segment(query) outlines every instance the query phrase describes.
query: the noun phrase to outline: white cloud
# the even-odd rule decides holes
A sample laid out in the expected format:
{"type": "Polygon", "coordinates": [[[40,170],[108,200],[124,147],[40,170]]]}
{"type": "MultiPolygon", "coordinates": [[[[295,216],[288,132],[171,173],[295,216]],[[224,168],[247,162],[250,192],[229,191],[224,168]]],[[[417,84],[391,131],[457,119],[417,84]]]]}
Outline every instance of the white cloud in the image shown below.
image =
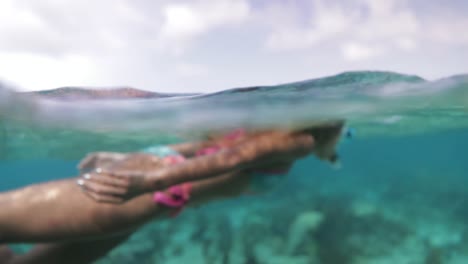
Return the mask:
{"type": "Polygon", "coordinates": [[[381,49],[364,45],[364,44],[354,42],[350,42],[343,45],[342,44],[341,50],[343,55],[346,60],[355,61],[367,59],[378,55],[383,52],[381,49]]]}
{"type": "Polygon", "coordinates": [[[442,17],[436,21],[432,21],[428,22],[427,34],[426,38],[444,44],[468,45],[468,36],[467,32],[468,26],[468,18],[454,14],[442,17]]]}
{"type": "Polygon", "coordinates": [[[22,29],[27,28],[35,28],[37,29],[43,27],[42,22],[40,18],[35,14],[29,10],[20,9],[15,6],[13,0],[5,0],[1,2],[0,17],[0,28],[3,30],[10,30],[12,27],[22,29]]]}
{"type": "Polygon", "coordinates": [[[413,50],[417,47],[417,43],[416,42],[413,38],[403,37],[399,37],[395,39],[395,45],[400,49],[405,51],[409,51],[413,50]]]}
{"type": "Polygon", "coordinates": [[[314,3],[313,14],[310,20],[306,22],[306,26],[301,26],[299,22],[287,23],[279,19],[272,23],[273,27],[272,32],[267,40],[266,45],[269,49],[274,51],[287,50],[310,47],[328,39],[336,37],[337,34],[340,34],[346,31],[356,18],[355,17],[356,13],[348,12],[343,8],[337,5],[324,5],[320,0],[316,0],[314,3]]]}
{"type": "Polygon", "coordinates": [[[362,15],[359,21],[353,25],[353,33],[357,34],[361,39],[370,41],[377,40],[390,40],[394,38],[404,38],[414,37],[418,32],[420,28],[420,24],[414,13],[404,4],[405,2],[397,0],[362,0],[363,5],[367,10],[368,15],[362,15]]]}
{"type": "Polygon", "coordinates": [[[49,89],[65,85],[84,84],[90,85],[89,81],[95,78],[99,71],[92,60],[86,57],[75,55],[66,56],[59,59],[35,54],[25,53],[0,53],[0,77],[1,79],[21,84],[22,88],[28,90],[49,89]]]}
{"type": "Polygon", "coordinates": [[[465,32],[468,27],[468,19],[457,16],[451,17],[432,17],[425,19],[408,5],[409,1],[401,0],[356,0],[348,2],[313,0],[313,6],[297,7],[294,13],[296,20],[292,22],[288,16],[279,17],[271,23],[271,32],[266,41],[266,47],[273,51],[283,51],[314,48],[325,45],[333,45],[340,50],[344,58],[350,60],[365,60],[384,55],[388,52],[407,52],[417,49],[419,45],[428,41],[449,44],[468,44],[468,36],[465,32]],[[281,17],[287,17],[289,20],[283,21],[281,17]],[[309,17],[304,22],[303,17],[309,17]],[[337,44],[344,41],[346,44],[337,44]]]}
{"type": "Polygon", "coordinates": [[[164,21],[162,26],[160,39],[162,43],[168,43],[167,47],[172,47],[177,53],[181,53],[191,39],[210,30],[223,26],[236,25],[242,23],[248,18],[250,11],[250,7],[248,2],[243,0],[231,1],[233,0],[202,0],[183,3],[171,3],[166,5],[163,9],[163,13],[164,21]]]}
{"type": "Polygon", "coordinates": [[[180,38],[182,39],[203,33],[209,29],[228,24],[236,24],[245,20],[249,14],[249,4],[245,1],[234,1],[219,0],[215,1],[207,1],[173,4],[169,4],[165,6],[163,11],[165,20],[161,32],[169,37],[180,38]]]}
{"type": "Polygon", "coordinates": [[[210,71],[207,67],[201,64],[190,63],[186,62],[182,62],[177,64],[176,65],[176,71],[182,75],[182,76],[191,77],[197,77],[207,75],[210,71]]]}
{"type": "MultiPolygon", "coordinates": [[[[149,25],[143,23],[146,17],[144,13],[135,14],[135,6],[124,0],[108,0],[94,1],[90,0],[74,1],[67,0],[63,1],[49,0],[36,1],[22,0],[0,1],[0,25],[0,49],[4,51],[25,52],[34,52],[56,56],[60,56],[70,53],[91,53],[114,52],[113,48],[118,48],[122,46],[115,44],[126,42],[130,39],[142,40],[152,36],[158,27],[151,26],[148,31],[149,25]],[[146,34],[142,34],[143,28],[146,34]],[[17,22],[19,20],[28,22],[17,22]]],[[[157,23],[157,19],[153,19],[152,24],[157,23]]]]}
{"type": "Polygon", "coordinates": [[[0,77],[16,84],[22,89],[40,89],[71,85],[82,85],[105,86],[126,84],[140,86],[141,88],[154,87],[161,83],[163,72],[167,83],[175,83],[168,78],[203,76],[208,72],[208,67],[193,59],[170,56],[174,54],[180,55],[187,52],[196,38],[213,30],[239,25],[250,16],[250,6],[246,0],[199,0],[195,1],[143,0],[139,1],[123,0],[83,0],[79,1],[67,0],[44,0],[40,1],[22,0],[2,0],[0,4],[0,77]]]}
{"type": "Polygon", "coordinates": [[[414,73],[428,73],[432,76],[440,76],[468,69],[463,63],[468,46],[468,19],[456,3],[444,3],[444,13],[436,6],[424,5],[424,12],[409,0],[272,0],[266,1],[244,0],[49,0],[0,0],[0,77],[28,89],[40,89],[71,85],[87,85],[98,86],[129,85],[141,88],[175,92],[212,91],[235,86],[279,83],[320,76],[357,68],[398,70],[414,73]]]}

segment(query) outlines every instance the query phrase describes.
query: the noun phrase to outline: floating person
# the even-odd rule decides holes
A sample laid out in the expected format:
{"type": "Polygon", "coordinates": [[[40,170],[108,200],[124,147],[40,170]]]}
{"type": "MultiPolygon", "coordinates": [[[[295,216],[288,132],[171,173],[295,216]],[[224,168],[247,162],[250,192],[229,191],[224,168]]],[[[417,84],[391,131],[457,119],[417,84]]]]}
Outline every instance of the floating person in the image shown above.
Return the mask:
{"type": "MultiPolygon", "coordinates": [[[[143,175],[142,171],[134,170],[131,172],[124,170],[119,170],[114,173],[102,173],[101,170],[114,162],[124,160],[129,154],[117,153],[101,152],[89,155],[80,163],[79,168],[83,177],[78,180],[80,184],[89,195],[97,201],[118,202],[135,194],[139,194],[155,188],[156,185],[161,185],[161,174],[165,170],[152,170],[150,174],[143,175]],[[85,173],[91,169],[95,173],[85,173]]],[[[151,147],[145,150],[160,157],[163,156],[173,156],[179,154],[186,158],[215,153],[223,149],[228,149],[246,138],[251,140],[263,134],[260,132],[247,134],[242,132],[244,130],[237,130],[226,135],[215,137],[215,142],[208,140],[197,143],[188,143],[172,146],[171,148],[164,146],[151,147]]],[[[343,121],[328,122],[319,123],[302,130],[301,133],[306,133],[314,136],[314,147],[312,151],[317,157],[333,164],[339,163],[339,159],[336,149],[337,143],[341,136],[341,131],[343,127],[343,121]]],[[[274,167],[268,164],[261,165],[259,161],[257,166],[264,166],[269,168],[257,168],[254,174],[284,174],[291,165],[284,161],[274,167]]],[[[253,177],[256,182],[260,181],[262,177],[253,177]]],[[[266,163],[271,163],[276,161],[269,159],[266,163]]],[[[188,169],[197,171],[197,167],[188,169]]],[[[226,160],[222,163],[226,164],[230,162],[226,160]]],[[[200,167],[197,172],[203,172],[200,167]]]]}
{"type": "Polygon", "coordinates": [[[170,149],[180,153],[176,155],[167,154],[162,157],[145,153],[122,154],[116,153],[99,153],[90,155],[80,163],[82,170],[86,172],[77,179],[70,179],[34,185],[18,190],[0,194],[0,203],[2,207],[0,214],[0,243],[29,242],[39,244],[25,255],[13,255],[5,245],[0,250],[0,256],[4,256],[4,263],[10,264],[25,263],[89,263],[104,255],[110,250],[125,240],[139,227],[150,220],[177,215],[184,207],[203,204],[212,200],[237,196],[248,190],[256,171],[289,167],[297,160],[311,153],[321,158],[333,153],[337,141],[341,133],[342,124],[338,124],[332,128],[313,128],[297,132],[277,131],[269,131],[257,133],[247,133],[234,139],[209,140],[201,143],[177,145],[170,149]],[[102,170],[90,169],[97,166],[102,170]],[[209,148],[216,149],[210,153],[209,148]]]}

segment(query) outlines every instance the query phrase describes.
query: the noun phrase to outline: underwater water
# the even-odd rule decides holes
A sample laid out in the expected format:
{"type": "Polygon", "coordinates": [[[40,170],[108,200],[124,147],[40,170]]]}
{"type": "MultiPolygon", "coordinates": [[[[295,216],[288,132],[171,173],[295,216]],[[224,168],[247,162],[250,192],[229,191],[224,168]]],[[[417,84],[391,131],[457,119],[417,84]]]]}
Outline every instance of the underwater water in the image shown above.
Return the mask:
{"type": "Polygon", "coordinates": [[[418,77],[382,72],[353,72],[325,78],[278,86],[231,90],[213,94],[178,98],[104,102],[58,102],[27,98],[5,89],[0,91],[0,190],[9,190],[33,183],[74,176],[77,161],[88,152],[97,150],[132,151],[157,143],[166,143],[195,138],[206,132],[241,127],[298,127],[329,119],[343,118],[356,133],[352,139],[343,139],[339,148],[342,168],[336,169],[312,157],[299,161],[289,174],[286,183],[265,194],[215,202],[200,208],[188,209],[176,218],[148,224],[97,263],[109,263],[328,263],[390,263],[455,264],[468,263],[468,155],[468,76],[457,76],[435,81],[426,81],[418,77]]]}

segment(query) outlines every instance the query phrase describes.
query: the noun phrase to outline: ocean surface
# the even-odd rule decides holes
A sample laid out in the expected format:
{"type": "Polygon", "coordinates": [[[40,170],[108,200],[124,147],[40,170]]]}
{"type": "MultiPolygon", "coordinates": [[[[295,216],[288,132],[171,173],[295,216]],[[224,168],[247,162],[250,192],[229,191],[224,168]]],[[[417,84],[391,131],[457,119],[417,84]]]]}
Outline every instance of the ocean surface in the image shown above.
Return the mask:
{"type": "Polygon", "coordinates": [[[287,182],[264,194],[216,202],[199,208],[186,210],[177,218],[149,224],[97,263],[241,263],[368,264],[463,264],[468,263],[468,81],[468,75],[459,75],[429,82],[419,77],[386,72],[348,72],[339,75],[276,86],[233,89],[213,94],[154,99],[100,101],[54,101],[17,94],[10,88],[0,85],[0,192],[31,184],[76,175],[76,163],[88,152],[100,150],[125,152],[137,150],[150,145],[196,139],[208,132],[228,130],[233,128],[302,127],[322,120],[345,119],[354,133],[352,138],[343,137],[339,150],[342,165],[339,170],[312,157],[299,161],[288,175],[287,182]]]}

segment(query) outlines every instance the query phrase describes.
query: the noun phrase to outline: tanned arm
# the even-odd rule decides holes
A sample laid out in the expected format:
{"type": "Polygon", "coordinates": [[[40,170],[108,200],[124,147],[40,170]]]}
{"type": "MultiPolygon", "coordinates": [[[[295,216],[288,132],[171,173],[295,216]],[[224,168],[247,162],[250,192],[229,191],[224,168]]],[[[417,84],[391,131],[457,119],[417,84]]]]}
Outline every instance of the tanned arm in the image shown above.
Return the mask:
{"type": "MultiPolygon", "coordinates": [[[[22,189],[6,193],[0,195],[0,243],[19,242],[63,241],[93,238],[129,232],[152,218],[166,215],[168,209],[153,202],[153,196],[151,192],[136,197],[122,204],[98,203],[84,195],[80,187],[76,185],[74,179],[69,179],[30,186],[22,189]]],[[[196,181],[193,185],[193,201],[208,199],[213,196],[219,196],[222,189],[213,188],[214,192],[209,192],[209,186],[223,182],[224,178],[233,175],[227,172],[237,172],[241,169],[260,164],[277,161],[282,158],[302,155],[310,151],[312,144],[312,137],[290,137],[279,134],[266,138],[258,138],[242,144],[234,151],[222,151],[217,154],[186,161],[182,164],[163,169],[164,174],[157,174],[157,183],[162,177],[164,185],[150,183],[154,186],[162,186],[154,190],[160,190],[173,184],[196,181]],[[208,179],[213,176],[218,176],[222,173],[228,173],[220,177],[208,179]],[[209,162],[214,162],[210,170],[209,162]],[[176,179],[167,179],[174,176],[176,179]]],[[[153,171],[159,169],[147,168],[153,171]]]]}

